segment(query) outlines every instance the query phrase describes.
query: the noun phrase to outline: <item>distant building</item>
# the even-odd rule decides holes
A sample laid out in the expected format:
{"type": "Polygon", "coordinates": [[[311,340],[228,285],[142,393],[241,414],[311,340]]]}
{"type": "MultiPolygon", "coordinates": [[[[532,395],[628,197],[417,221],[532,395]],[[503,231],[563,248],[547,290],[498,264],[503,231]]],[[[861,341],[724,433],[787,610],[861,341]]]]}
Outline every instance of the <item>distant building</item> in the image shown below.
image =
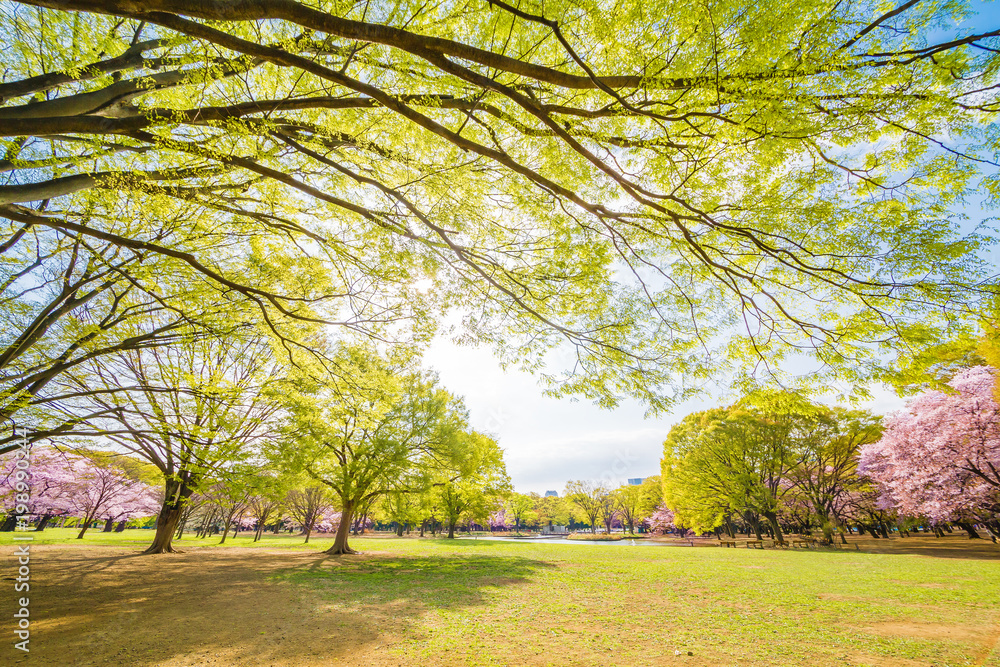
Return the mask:
{"type": "Polygon", "coordinates": [[[557,491],[553,490],[547,490],[544,495],[544,497],[558,497],[558,495],[557,491]]]}
{"type": "Polygon", "coordinates": [[[629,478],[627,481],[629,486],[630,485],[637,486],[642,484],[645,478],[629,478]]]}

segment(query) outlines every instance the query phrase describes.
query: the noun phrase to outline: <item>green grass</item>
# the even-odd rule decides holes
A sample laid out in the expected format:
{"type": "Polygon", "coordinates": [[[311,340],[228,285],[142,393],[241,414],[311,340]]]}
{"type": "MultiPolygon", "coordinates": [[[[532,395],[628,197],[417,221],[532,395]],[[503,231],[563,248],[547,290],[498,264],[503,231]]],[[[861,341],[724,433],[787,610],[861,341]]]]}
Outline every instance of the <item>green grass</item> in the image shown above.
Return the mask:
{"type": "MultiPolygon", "coordinates": [[[[49,528],[41,532],[0,533],[0,544],[12,544],[14,536],[22,537],[31,536],[33,544],[73,544],[87,546],[148,546],[152,541],[154,534],[153,529],[128,529],[120,533],[103,533],[100,528],[89,530],[82,540],[76,540],[79,528],[49,528]]],[[[252,543],[253,533],[247,530],[235,538],[230,533],[223,547],[298,548],[308,548],[322,546],[326,549],[332,542],[332,533],[314,533],[310,539],[310,545],[303,545],[304,538],[284,532],[277,536],[267,532],[259,543],[252,543]]],[[[185,533],[182,539],[173,541],[176,548],[205,547],[219,547],[221,534],[202,539],[195,539],[192,534],[185,533]]]]}
{"type": "MultiPolygon", "coordinates": [[[[629,665],[644,665],[687,660],[697,664],[742,665],[1000,665],[997,630],[1000,619],[1000,561],[845,551],[841,552],[518,543],[467,540],[358,538],[351,544],[367,555],[325,559],[318,567],[285,569],[273,577],[317,596],[321,610],[360,619],[391,639],[385,649],[396,664],[434,664],[436,655],[469,665],[598,664],[629,665]]],[[[83,543],[140,547],[150,540],[152,531],[130,530],[120,534],[89,533],[83,543]]],[[[295,536],[281,535],[256,544],[263,548],[324,549],[333,538],[319,535],[308,546],[295,536]]],[[[73,542],[74,531],[62,529],[37,534],[35,543],[73,542]]],[[[179,547],[216,546],[219,537],[204,540],[182,539],[179,547]]],[[[249,536],[227,540],[226,546],[251,547],[249,536]]],[[[3,534],[0,543],[10,544],[11,534],[3,534]]]]}
{"type": "Polygon", "coordinates": [[[903,622],[954,629],[976,621],[988,629],[1000,620],[1000,568],[997,563],[869,554],[611,546],[607,547],[500,543],[386,542],[357,540],[356,547],[391,551],[392,555],[330,571],[286,573],[288,580],[317,589],[330,600],[334,609],[376,614],[382,608],[407,608],[413,621],[404,633],[412,638],[396,648],[399,655],[463,655],[469,664],[518,664],[495,649],[516,642],[518,655],[551,642],[563,648],[569,644],[584,663],[598,653],[614,653],[614,664],[647,664],[650,646],[686,652],[724,664],[792,665],[841,663],[883,665],[888,658],[906,658],[941,665],[999,664],[996,653],[986,662],[987,643],[948,640],[932,629],[926,637],[887,635],[877,629],[880,624],[903,622]]]}

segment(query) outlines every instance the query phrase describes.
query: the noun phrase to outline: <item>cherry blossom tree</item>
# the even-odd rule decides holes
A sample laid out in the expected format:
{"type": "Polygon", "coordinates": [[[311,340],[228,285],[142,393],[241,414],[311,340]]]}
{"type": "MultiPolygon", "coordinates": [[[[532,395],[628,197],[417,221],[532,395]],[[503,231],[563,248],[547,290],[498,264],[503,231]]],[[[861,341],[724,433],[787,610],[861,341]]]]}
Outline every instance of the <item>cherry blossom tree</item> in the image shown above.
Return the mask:
{"type": "Polygon", "coordinates": [[[65,485],[63,498],[70,514],[81,518],[81,529],[76,539],[82,539],[93,522],[101,517],[111,522],[140,510],[138,505],[149,498],[150,487],[127,470],[124,466],[110,457],[97,458],[67,454],[64,459],[73,479],[65,485]]]}
{"type": "Polygon", "coordinates": [[[81,465],[76,459],[51,447],[35,446],[32,451],[30,459],[29,477],[25,480],[28,484],[28,502],[17,502],[18,477],[15,457],[11,455],[0,458],[0,504],[7,513],[0,531],[13,531],[19,517],[24,515],[17,512],[18,507],[26,508],[26,514],[39,517],[38,530],[42,530],[50,518],[70,514],[72,509],[67,502],[67,493],[77,481],[77,468],[81,465]]]}
{"type": "Polygon", "coordinates": [[[487,524],[492,531],[508,531],[514,524],[513,520],[510,516],[505,506],[501,506],[489,515],[487,519],[487,524]]]}
{"type": "Polygon", "coordinates": [[[954,392],[927,391],[914,398],[905,409],[886,418],[883,437],[878,442],[861,447],[859,470],[876,484],[880,494],[879,507],[883,509],[894,508],[905,516],[927,516],[933,523],[956,522],[975,536],[972,523],[979,522],[995,525],[1000,507],[1000,409],[993,394],[997,370],[986,366],[978,366],[958,373],[948,384],[954,392]]]}
{"type": "Polygon", "coordinates": [[[140,482],[135,484],[126,492],[120,495],[116,502],[109,503],[95,518],[107,521],[103,532],[111,532],[113,524],[117,524],[116,532],[124,530],[126,523],[131,519],[155,516],[158,512],[162,503],[162,493],[160,489],[147,483],[140,482]]]}
{"type": "Polygon", "coordinates": [[[661,502],[651,516],[644,519],[643,522],[651,532],[665,534],[676,527],[674,513],[661,502]]]}
{"type": "MultiPolygon", "coordinates": [[[[73,516],[81,518],[81,530],[77,538],[82,538],[94,520],[103,519],[111,524],[139,516],[148,516],[156,513],[157,491],[139,479],[124,461],[118,461],[111,457],[98,458],[60,451],[52,447],[36,447],[31,456],[29,501],[25,504],[28,514],[36,516],[39,521],[37,530],[43,529],[50,518],[58,516],[73,516]]],[[[0,502],[9,510],[2,530],[13,530],[17,516],[14,502],[16,490],[16,470],[13,457],[5,457],[0,466],[0,502]]]]}

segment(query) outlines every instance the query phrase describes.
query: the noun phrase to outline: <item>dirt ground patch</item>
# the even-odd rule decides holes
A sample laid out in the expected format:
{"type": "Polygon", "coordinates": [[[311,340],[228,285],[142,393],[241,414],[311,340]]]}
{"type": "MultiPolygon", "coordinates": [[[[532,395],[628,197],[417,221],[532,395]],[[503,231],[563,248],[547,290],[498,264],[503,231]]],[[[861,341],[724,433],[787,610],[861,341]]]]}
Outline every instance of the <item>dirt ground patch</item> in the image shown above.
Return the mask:
{"type": "Polygon", "coordinates": [[[393,639],[365,620],[335,611],[307,589],[269,580],[267,576],[287,568],[306,569],[336,561],[318,553],[235,548],[198,549],[190,553],[148,557],[116,548],[69,548],[61,546],[35,546],[32,551],[32,650],[29,656],[4,657],[0,663],[68,666],[151,665],[174,667],[197,665],[354,665],[376,664],[368,654],[393,639]]]}
{"type": "Polygon", "coordinates": [[[992,628],[972,625],[947,625],[931,623],[909,622],[889,622],[877,624],[863,629],[866,631],[881,635],[897,637],[911,637],[921,639],[946,640],[968,642],[986,642],[991,635],[992,628]]]}

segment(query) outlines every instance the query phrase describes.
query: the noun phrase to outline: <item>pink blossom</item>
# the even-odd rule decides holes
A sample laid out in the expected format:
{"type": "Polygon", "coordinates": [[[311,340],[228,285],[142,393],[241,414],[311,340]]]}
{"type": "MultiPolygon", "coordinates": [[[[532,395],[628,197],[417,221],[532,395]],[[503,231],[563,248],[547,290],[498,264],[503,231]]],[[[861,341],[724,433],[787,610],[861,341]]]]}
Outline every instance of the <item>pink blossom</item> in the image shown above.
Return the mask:
{"type": "Polygon", "coordinates": [[[870,478],[878,486],[879,496],[877,506],[881,509],[895,508],[903,515],[928,517],[935,522],[955,520],[965,516],[978,516],[995,508],[1000,500],[1000,409],[993,397],[996,369],[980,366],[960,372],[948,385],[956,392],[926,391],[910,401],[906,409],[885,418],[882,440],[861,448],[859,472],[870,478]]]}

